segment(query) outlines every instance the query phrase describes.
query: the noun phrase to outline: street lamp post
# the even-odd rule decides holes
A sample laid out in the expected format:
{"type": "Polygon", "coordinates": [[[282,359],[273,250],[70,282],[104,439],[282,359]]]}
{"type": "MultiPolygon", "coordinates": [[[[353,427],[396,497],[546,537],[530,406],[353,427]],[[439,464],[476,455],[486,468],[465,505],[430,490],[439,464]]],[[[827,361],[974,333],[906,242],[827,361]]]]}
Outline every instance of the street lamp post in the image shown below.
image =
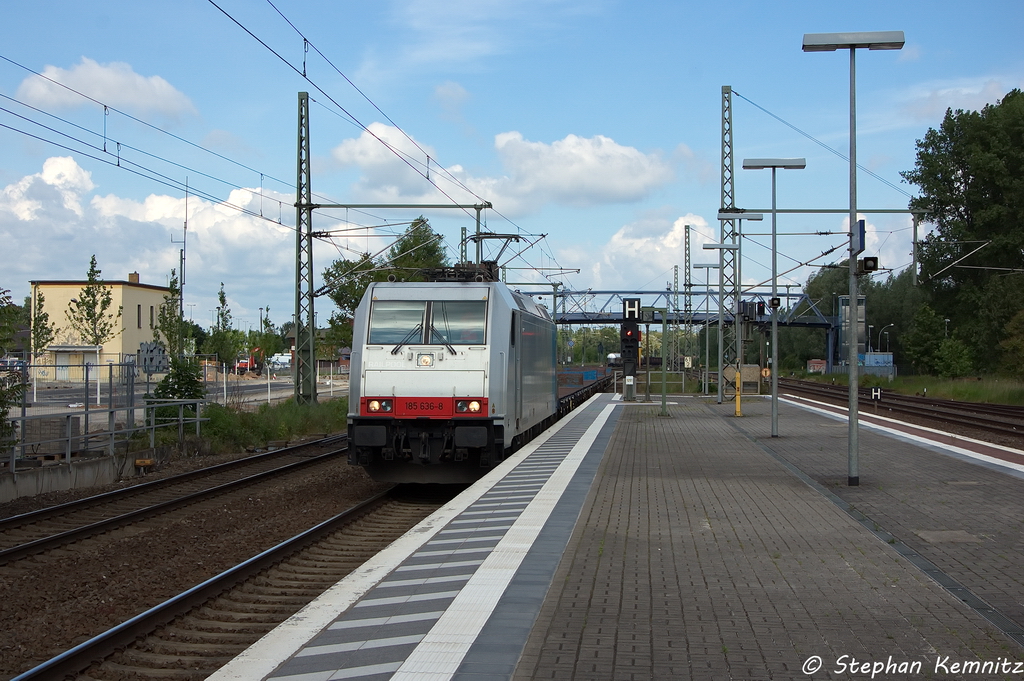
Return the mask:
{"type": "MultiPolygon", "coordinates": [[[[894,326],[894,323],[889,323],[891,324],[884,325],[880,330],[877,337],[878,338],[877,349],[879,351],[881,351],[881,338],[883,333],[886,329],[894,326]]],[[[888,339],[888,334],[887,337],[888,339]]]]}
{"type": "Polygon", "coordinates": [[[859,486],[858,435],[858,327],[857,316],[858,296],[856,256],[858,252],[856,161],[856,87],[855,55],[858,48],[874,50],[899,50],[904,46],[905,40],[903,31],[884,31],[880,32],[864,32],[804,34],[802,50],[806,52],[835,51],[839,49],[848,49],[850,53],[850,152],[849,156],[850,176],[850,212],[849,283],[850,305],[849,334],[850,339],[849,356],[849,387],[848,486],[859,486]]]}
{"type": "MultiPolygon", "coordinates": [[[[736,308],[734,312],[734,322],[736,341],[735,349],[736,353],[737,371],[735,380],[736,386],[736,405],[735,416],[742,416],[741,406],[743,349],[742,326],[740,311],[742,288],[741,268],[742,262],[742,220],[759,221],[763,220],[763,213],[752,213],[739,209],[733,209],[729,211],[720,211],[717,216],[719,221],[738,220],[737,227],[736,258],[734,286],[734,292],[736,308]]],[[[719,380],[719,397],[721,403],[722,395],[722,381],[719,380]]],[[[722,356],[721,346],[718,355],[722,356]]],[[[708,249],[710,244],[703,247],[708,249]]],[[[722,362],[720,361],[720,372],[722,362]]]]}
{"type": "MultiPolygon", "coordinates": [[[[705,318],[705,337],[706,341],[705,364],[705,368],[703,386],[703,393],[707,396],[709,388],[710,352],[709,353],[710,343],[709,325],[707,319],[710,312],[709,278],[711,269],[721,269],[721,264],[700,263],[692,265],[696,269],[705,269],[706,273],[705,318]]],[[[721,305],[721,292],[720,290],[719,305],[721,305]]],[[[721,336],[718,341],[721,343],[721,336]]]]}
{"type": "Polygon", "coordinates": [[[788,169],[804,169],[807,161],[803,158],[765,158],[761,159],[744,159],[742,168],[756,170],[770,168],[772,188],[772,238],[771,248],[772,256],[772,289],[770,305],[771,311],[771,437],[778,437],[778,315],[781,302],[778,296],[777,283],[777,208],[776,173],[779,168],[788,169]]]}
{"type": "MultiPolygon", "coordinates": [[[[719,282],[718,338],[718,368],[717,393],[718,391],[717,403],[721,404],[724,400],[722,375],[723,365],[723,342],[724,312],[723,301],[724,295],[723,280],[720,275],[719,282]]],[[[734,251],[739,249],[739,244],[716,243],[702,244],[704,250],[719,250],[719,267],[721,270],[723,257],[723,251],[729,250],[734,251]]]]}

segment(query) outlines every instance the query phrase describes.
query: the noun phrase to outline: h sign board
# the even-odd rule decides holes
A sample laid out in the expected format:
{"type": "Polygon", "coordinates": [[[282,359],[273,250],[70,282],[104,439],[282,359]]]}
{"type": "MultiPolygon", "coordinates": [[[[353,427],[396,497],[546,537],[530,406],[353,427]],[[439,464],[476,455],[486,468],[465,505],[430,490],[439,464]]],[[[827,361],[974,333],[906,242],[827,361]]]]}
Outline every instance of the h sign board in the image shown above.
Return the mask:
{"type": "Polygon", "coordinates": [[[639,298],[623,298],[623,320],[639,320],[641,315],[641,307],[639,298]]]}
{"type": "Polygon", "coordinates": [[[851,249],[853,256],[859,255],[861,253],[865,250],[865,245],[866,229],[864,220],[858,220],[856,224],[851,238],[852,242],[852,246],[851,249]]]}

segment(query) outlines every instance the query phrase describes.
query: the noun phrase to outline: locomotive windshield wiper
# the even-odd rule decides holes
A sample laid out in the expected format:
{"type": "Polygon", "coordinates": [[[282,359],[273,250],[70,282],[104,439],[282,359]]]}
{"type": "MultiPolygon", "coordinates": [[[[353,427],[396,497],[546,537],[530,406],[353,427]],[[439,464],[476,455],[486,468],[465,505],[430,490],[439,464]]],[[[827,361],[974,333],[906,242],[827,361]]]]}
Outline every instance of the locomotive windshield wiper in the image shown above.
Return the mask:
{"type": "Polygon", "coordinates": [[[436,336],[439,340],[453,355],[457,354],[453,347],[437,329],[434,325],[431,325],[430,330],[430,342],[433,342],[433,338],[436,336]]]}
{"type": "Polygon", "coordinates": [[[396,345],[391,352],[392,355],[396,355],[400,352],[402,347],[413,339],[421,331],[423,324],[419,323],[396,345]]]}

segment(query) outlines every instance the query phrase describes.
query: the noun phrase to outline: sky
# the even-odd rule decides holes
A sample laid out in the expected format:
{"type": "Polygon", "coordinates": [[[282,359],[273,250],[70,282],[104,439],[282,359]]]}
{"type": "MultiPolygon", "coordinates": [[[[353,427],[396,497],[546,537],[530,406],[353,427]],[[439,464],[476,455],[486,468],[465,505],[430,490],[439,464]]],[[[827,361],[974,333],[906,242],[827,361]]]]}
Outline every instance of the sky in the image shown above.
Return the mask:
{"type": "MultiPolygon", "coordinates": [[[[911,266],[912,220],[905,210],[915,190],[899,174],[914,167],[917,141],[940,124],[947,108],[977,110],[1024,86],[1023,5],[1017,0],[980,0],[967,6],[947,0],[843,3],[797,0],[719,3],[598,0],[272,0],[181,0],[170,2],[42,0],[8,5],[0,32],[0,286],[20,302],[34,280],[83,279],[94,253],[105,279],[120,280],[137,271],[143,283],[165,285],[184,247],[186,315],[209,327],[222,283],[237,329],[255,327],[266,310],[278,326],[294,314],[298,92],[310,92],[311,188],[319,204],[445,204],[444,209],[321,209],[314,214],[316,284],[332,261],[383,251],[420,214],[442,235],[452,262],[458,259],[462,229],[475,230],[476,211],[453,206],[492,203],[482,214],[485,231],[520,236],[499,255],[512,286],[538,292],[554,281],[573,291],[664,290],[677,274],[683,286],[684,244],[689,231],[692,263],[718,262],[701,244],[719,241],[723,85],[732,87],[736,208],[771,210],[771,171],[741,169],[743,158],[806,158],[806,169],[777,171],[778,209],[849,209],[849,52],[803,53],[804,33],[903,30],[907,43],[901,51],[857,51],[858,207],[895,212],[867,214],[867,255],[879,256],[883,277],[911,266]]],[[[848,215],[832,213],[781,214],[777,216],[779,286],[799,286],[821,266],[845,259],[848,215]]],[[[743,223],[742,281],[746,288],[762,291],[771,284],[770,214],[762,222],[743,223]]],[[[322,327],[335,308],[328,297],[316,298],[317,322],[322,327]]],[[[487,241],[484,258],[496,257],[503,242],[487,241]]],[[[694,291],[703,287],[708,270],[693,271],[694,291]]]]}

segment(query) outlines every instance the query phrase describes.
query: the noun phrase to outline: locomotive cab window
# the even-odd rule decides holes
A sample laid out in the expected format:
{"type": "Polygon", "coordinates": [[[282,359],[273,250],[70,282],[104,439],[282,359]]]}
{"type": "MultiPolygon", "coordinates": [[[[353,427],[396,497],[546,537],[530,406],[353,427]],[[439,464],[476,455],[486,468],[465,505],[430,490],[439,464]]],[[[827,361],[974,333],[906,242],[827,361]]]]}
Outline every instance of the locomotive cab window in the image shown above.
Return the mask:
{"type": "Polygon", "coordinates": [[[421,343],[426,303],[421,301],[386,301],[380,300],[373,302],[370,316],[368,342],[372,344],[402,344],[411,342],[416,343],[421,343]]]}
{"type": "Polygon", "coordinates": [[[486,301],[433,301],[430,306],[431,325],[429,329],[428,343],[445,343],[451,345],[480,345],[485,343],[486,311],[486,301]]]}
{"type": "Polygon", "coordinates": [[[418,344],[481,345],[485,343],[486,321],[486,301],[390,301],[378,300],[373,302],[369,321],[368,344],[395,345],[418,344]],[[424,320],[429,320],[428,324],[424,325],[424,320]]]}

